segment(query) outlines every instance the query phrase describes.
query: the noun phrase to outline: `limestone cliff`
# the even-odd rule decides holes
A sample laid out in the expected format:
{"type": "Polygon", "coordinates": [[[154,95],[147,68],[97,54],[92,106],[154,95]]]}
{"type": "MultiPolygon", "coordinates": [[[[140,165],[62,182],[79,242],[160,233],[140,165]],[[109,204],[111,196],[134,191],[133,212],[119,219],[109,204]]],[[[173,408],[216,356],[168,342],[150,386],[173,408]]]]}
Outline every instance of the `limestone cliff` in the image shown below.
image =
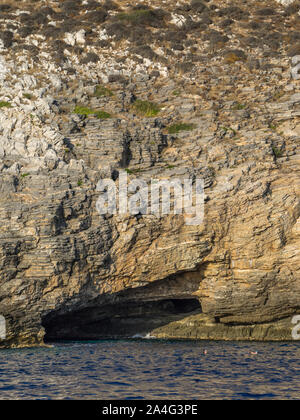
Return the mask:
{"type": "Polygon", "coordinates": [[[0,341],[0,347],[39,345],[46,339],[83,339],[128,336],[149,333],[158,337],[229,339],[291,339],[291,316],[300,313],[300,103],[299,80],[290,76],[300,51],[300,2],[214,0],[125,2],[121,1],[25,1],[0,3],[0,71],[1,87],[0,110],[0,314],[6,318],[7,339],[0,341]],[[130,179],[203,178],[205,183],[205,220],[201,226],[188,226],[181,215],[169,215],[158,218],[152,215],[100,215],[95,207],[99,194],[96,188],[99,179],[109,177],[117,182],[121,170],[126,170],[130,179]]]}

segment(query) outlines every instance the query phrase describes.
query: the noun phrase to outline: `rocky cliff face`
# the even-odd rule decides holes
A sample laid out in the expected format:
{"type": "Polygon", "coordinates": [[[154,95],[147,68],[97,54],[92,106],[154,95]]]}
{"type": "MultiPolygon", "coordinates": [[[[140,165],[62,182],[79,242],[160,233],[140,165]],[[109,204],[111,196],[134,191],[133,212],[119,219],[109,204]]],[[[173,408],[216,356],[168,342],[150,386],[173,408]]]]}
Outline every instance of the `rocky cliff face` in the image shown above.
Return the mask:
{"type": "Polygon", "coordinates": [[[0,341],[0,347],[41,345],[44,339],[82,339],[128,336],[149,333],[158,337],[229,339],[291,339],[291,316],[300,313],[300,122],[300,104],[299,81],[291,77],[292,58],[300,54],[300,6],[298,2],[253,1],[155,1],[147,2],[77,1],[1,2],[0,65],[1,90],[0,115],[0,312],[6,319],[7,337],[0,341]],[[126,170],[130,179],[203,178],[205,185],[205,220],[201,226],[188,226],[181,215],[100,215],[95,207],[99,194],[95,187],[101,178],[111,178],[117,182],[121,170],[126,170]]]}

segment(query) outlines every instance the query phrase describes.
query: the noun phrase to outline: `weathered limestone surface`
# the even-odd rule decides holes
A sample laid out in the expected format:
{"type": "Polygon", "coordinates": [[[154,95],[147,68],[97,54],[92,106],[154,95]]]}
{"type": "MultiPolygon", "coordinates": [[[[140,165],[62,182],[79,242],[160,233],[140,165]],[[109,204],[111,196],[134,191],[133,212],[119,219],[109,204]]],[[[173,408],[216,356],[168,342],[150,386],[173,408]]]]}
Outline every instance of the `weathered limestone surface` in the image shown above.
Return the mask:
{"type": "Polygon", "coordinates": [[[292,6],[272,1],[227,2],[214,0],[205,2],[151,2],[152,11],[138,13],[138,19],[149,15],[150,19],[141,22],[131,15],[126,2],[74,2],[45,2],[41,2],[36,26],[31,27],[29,18],[37,4],[26,1],[4,7],[0,20],[2,26],[0,67],[1,91],[0,126],[0,312],[7,320],[7,339],[0,341],[0,348],[43,344],[45,332],[47,339],[120,337],[149,333],[160,338],[291,340],[292,316],[300,313],[300,82],[291,78],[291,57],[300,54],[300,7],[296,1],[292,6]],[[169,215],[159,218],[152,215],[98,215],[96,204],[99,194],[95,188],[99,179],[108,177],[118,181],[120,171],[126,169],[130,180],[139,177],[146,180],[197,177],[205,180],[205,220],[202,226],[187,226],[182,216],[169,215]],[[134,108],[137,99],[151,101],[161,106],[156,116],[141,115],[134,108]],[[111,117],[105,119],[74,112],[76,105],[107,112],[111,117]],[[193,125],[193,129],[170,134],[169,127],[180,122],[193,125]],[[99,95],[99,84],[106,89],[99,95]]]}

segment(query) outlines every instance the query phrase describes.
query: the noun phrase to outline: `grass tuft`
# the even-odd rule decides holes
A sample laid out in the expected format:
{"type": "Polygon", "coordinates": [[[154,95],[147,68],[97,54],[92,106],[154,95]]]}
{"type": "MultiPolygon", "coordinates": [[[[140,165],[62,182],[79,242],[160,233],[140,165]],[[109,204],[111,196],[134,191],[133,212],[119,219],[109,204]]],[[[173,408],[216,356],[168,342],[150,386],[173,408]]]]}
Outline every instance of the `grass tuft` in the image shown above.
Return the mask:
{"type": "Polygon", "coordinates": [[[224,60],[226,64],[233,64],[239,61],[246,61],[247,59],[247,57],[245,53],[241,50],[231,50],[233,51],[228,51],[224,56],[224,60]]]}
{"type": "Polygon", "coordinates": [[[195,129],[197,125],[193,124],[182,123],[179,123],[171,125],[168,129],[169,134],[176,134],[180,132],[181,131],[190,131],[195,129]]]}
{"type": "Polygon", "coordinates": [[[0,108],[5,108],[3,107],[10,108],[13,106],[8,102],[4,101],[0,101],[0,108]]]}
{"type": "Polygon", "coordinates": [[[76,106],[74,110],[74,114],[75,113],[79,115],[85,115],[83,116],[93,115],[95,112],[96,111],[87,107],[81,106],[76,106]]]}
{"type": "Polygon", "coordinates": [[[131,175],[139,173],[141,170],[139,169],[132,169],[126,168],[125,171],[128,175],[131,175]]]}
{"type": "Polygon", "coordinates": [[[113,96],[113,92],[109,89],[101,85],[97,85],[95,91],[94,96],[99,97],[111,97],[113,96]]]}
{"type": "Polygon", "coordinates": [[[273,152],[276,158],[279,158],[283,156],[283,152],[279,149],[277,147],[273,146],[272,149],[273,152]]]}
{"type": "Polygon", "coordinates": [[[99,119],[107,119],[111,118],[111,114],[104,111],[96,111],[94,115],[99,119]]]}
{"type": "Polygon", "coordinates": [[[23,97],[26,99],[30,100],[34,99],[34,96],[32,94],[28,93],[23,93],[23,97]]]}
{"type": "Polygon", "coordinates": [[[108,113],[104,111],[91,109],[91,108],[80,106],[76,106],[74,110],[74,113],[85,116],[94,115],[96,118],[101,119],[106,119],[111,118],[111,114],[108,113]]]}
{"type": "Polygon", "coordinates": [[[243,110],[246,106],[245,104],[237,103],[232,106],[232,110],[243,110]]]}
{"type": "Polygon", "coordinates": [[[157,115],[160,111],[160,106],[152,102],[139,100],[136,100],[133,105],[134,110],[140,114],[141,114],[147,117],[153,117],[157,115]]]}

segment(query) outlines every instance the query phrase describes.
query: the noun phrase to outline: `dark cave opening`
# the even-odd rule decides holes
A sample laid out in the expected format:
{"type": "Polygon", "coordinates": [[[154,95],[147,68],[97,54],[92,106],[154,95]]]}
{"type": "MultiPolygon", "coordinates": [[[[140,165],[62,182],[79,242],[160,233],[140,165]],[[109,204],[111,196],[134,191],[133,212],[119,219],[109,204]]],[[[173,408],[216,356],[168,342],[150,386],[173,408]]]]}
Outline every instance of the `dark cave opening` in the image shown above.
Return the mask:
{"type": "Polygon", "coordinates": [[[128,338],[138,335],[145,335],[153,329],[166,325],[173,321],[182,319],[191,314],[202,312],[198,299],[192,298],[177,299],[166,299],[147,301],[126,301],[94,306],[78,311],[65,314],[52,312],[43,318],[43,325],[45,329],[45,342],[65,340],[88,340],[109,339],[128,338]]]}

